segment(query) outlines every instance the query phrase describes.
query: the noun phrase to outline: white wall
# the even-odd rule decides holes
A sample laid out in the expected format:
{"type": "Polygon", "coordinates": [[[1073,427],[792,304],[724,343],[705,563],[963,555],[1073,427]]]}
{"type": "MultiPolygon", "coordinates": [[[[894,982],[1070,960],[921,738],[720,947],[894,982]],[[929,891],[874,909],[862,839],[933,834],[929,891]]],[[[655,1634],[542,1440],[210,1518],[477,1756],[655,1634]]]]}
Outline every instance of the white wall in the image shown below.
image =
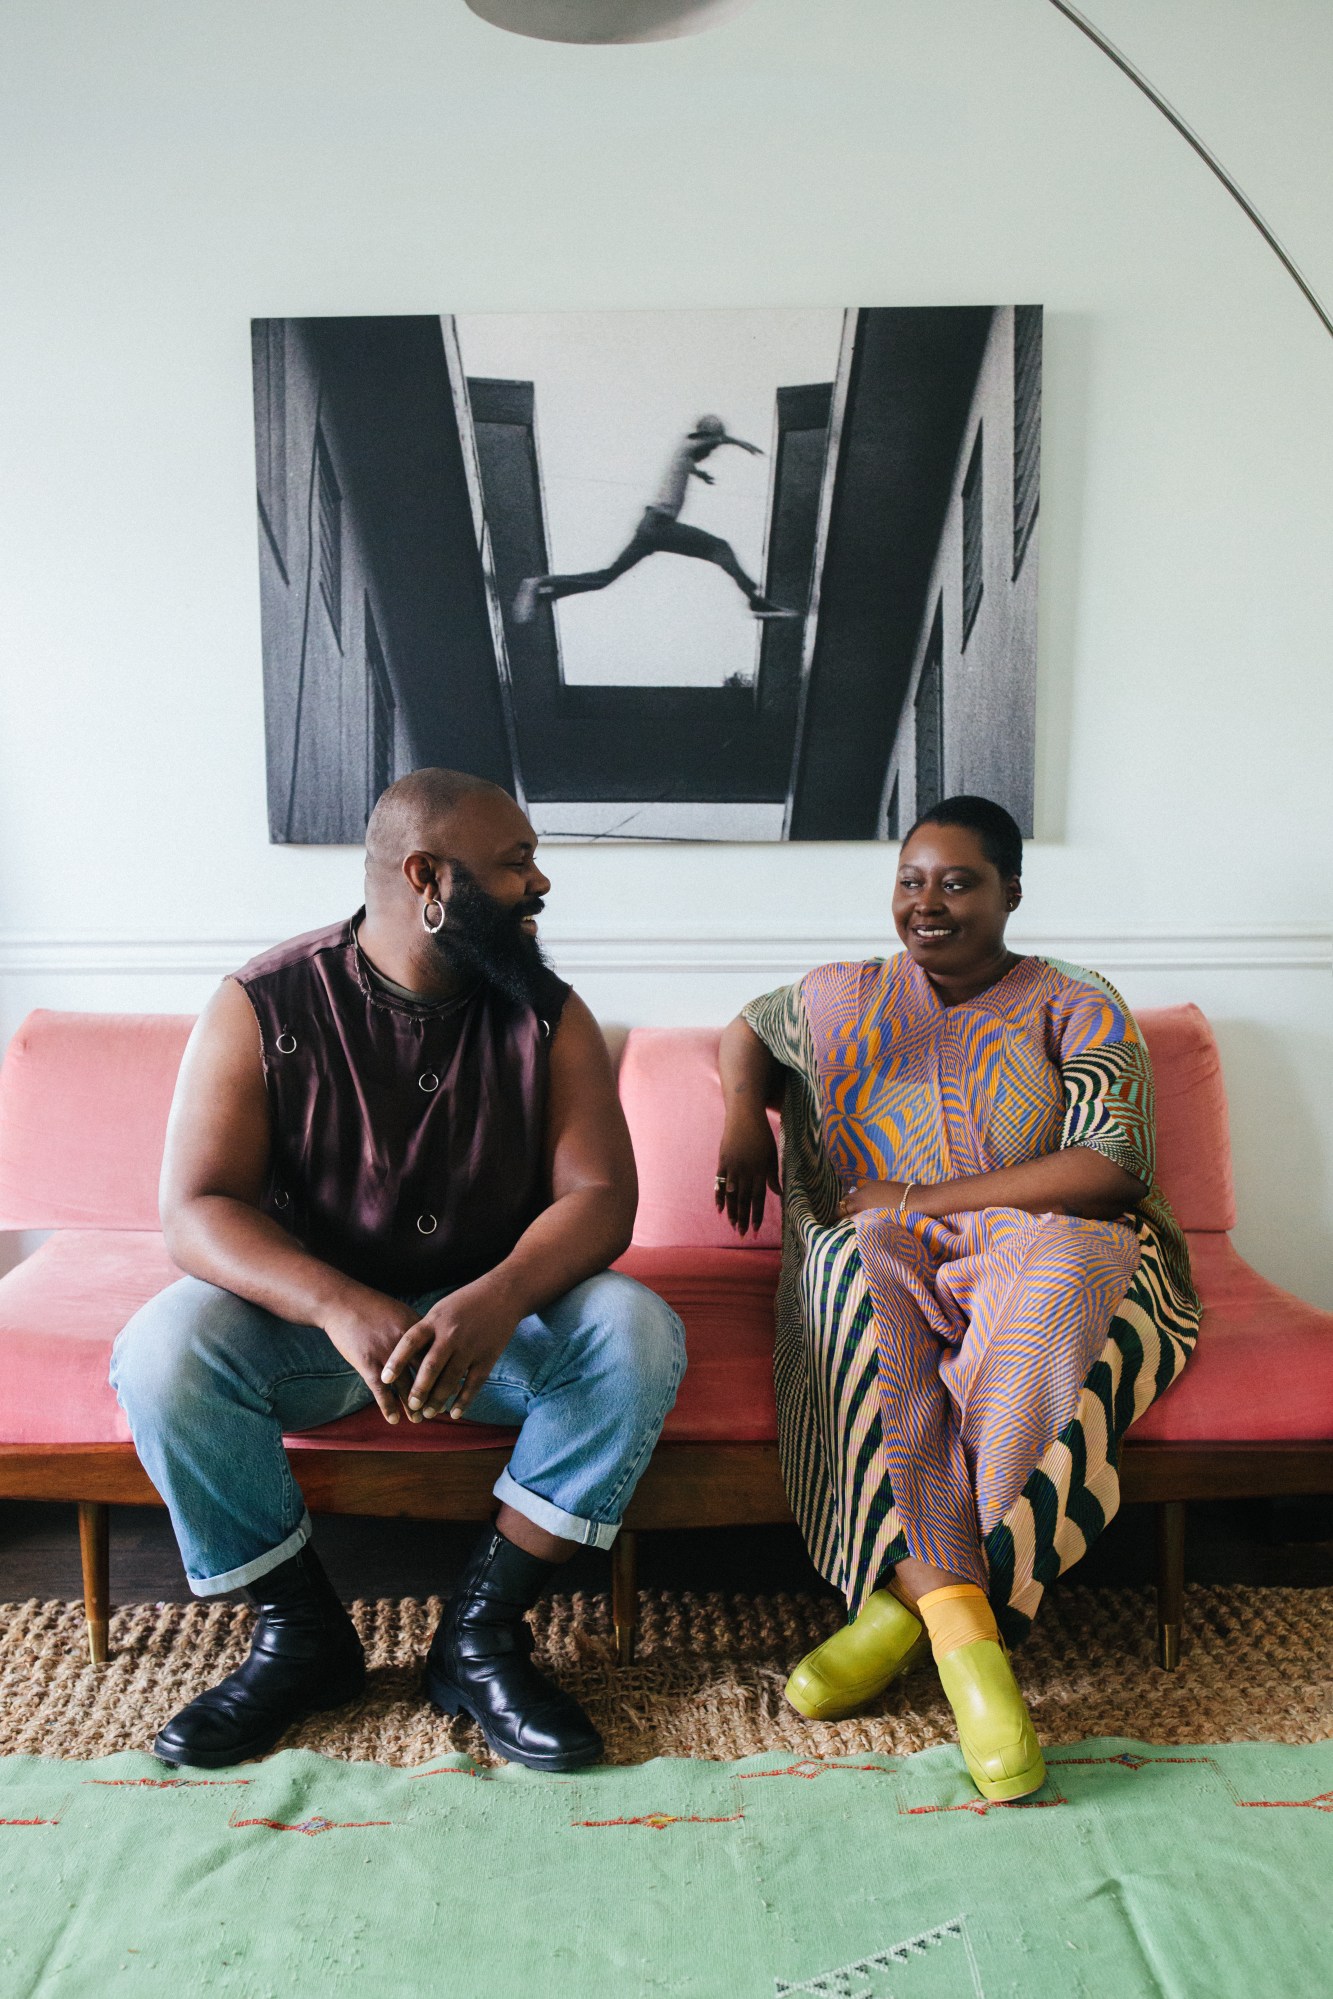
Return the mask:
{"type": "MultiPolygon", "coordinates": [[[[3,737],[0,749],[0,1026],[34,1004],[190,1008],[251,945],[333,918],[357,899],[356,854],[266,845],[248,342],[250,315],[625,306],[1043,301],[1046,317],[1038,814],[1023,934],[1102,968],[1141,1004],[1195,997],[1219,1024],[1233,1101],[1245,1249],[1266,1272],[1333,1305],[1333,840],[1327,771],[1333,684],[1328,439],[1333,432],[1333,343],[1240,213],[1165,122],[1045,0],[764,0],[714,34],[642,48],[578,49],[507,38],[449,0],[233,0],[204,9],[157,0],[7,0],[0,98],[0,372],[3,737]]],[[[869,847],[556,849],[549,940],[596,1008],[618,1019],[719,1020],[746,995],[826,954],[882,938],[893,850],[869,847]]],[[[1322,288],[1333,296],[1332,132],[1321,95],[1333,62],[1333,10],[1316,0],[1087,0],[1097,17],[1207,135],[1322,288]]]]}

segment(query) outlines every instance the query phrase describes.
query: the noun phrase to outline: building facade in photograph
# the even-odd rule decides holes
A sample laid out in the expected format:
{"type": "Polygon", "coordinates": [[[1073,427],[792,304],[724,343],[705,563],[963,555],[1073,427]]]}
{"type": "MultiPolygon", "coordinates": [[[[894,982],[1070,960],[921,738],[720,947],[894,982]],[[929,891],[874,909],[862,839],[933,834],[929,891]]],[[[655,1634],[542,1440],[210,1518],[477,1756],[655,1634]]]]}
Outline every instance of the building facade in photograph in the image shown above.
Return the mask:
{"type": "Polygon", "coordinates": [[[426,763],[451,763],[517,788],[505,686],[499,672],[474,510],[437,318],[260,320],[252,324],[270,838],[278,843],[359,844],[374,800],[395,777],[426,763]]]}
{"type": "Polygon", "coordinates": [[[1034,769],[1034,717],[1037,632],[1037,529],[1040,471],[1042,308],[1020,305],[995,311],[964,431],[882,798],[878,836],[893,840],[940,798],[966,792],[992,797],[1011,812],[1026,835],[1033,831],[1034,769]]]}

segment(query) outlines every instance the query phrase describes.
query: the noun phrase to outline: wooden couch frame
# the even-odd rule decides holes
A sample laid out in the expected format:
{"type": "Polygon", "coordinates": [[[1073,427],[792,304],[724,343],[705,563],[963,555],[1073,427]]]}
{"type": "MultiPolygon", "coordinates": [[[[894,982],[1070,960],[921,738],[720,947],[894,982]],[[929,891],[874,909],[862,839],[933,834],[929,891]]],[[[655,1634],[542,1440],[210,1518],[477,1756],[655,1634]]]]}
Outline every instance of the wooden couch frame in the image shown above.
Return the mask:
{"type": "MultiPolygon", "coordinates": [[[[1170,1671],[1179,1664],[1182,1630],[1187,1505],[1193,1500],[1260,1498],[1333,1492],[1333,1443],[1136,1443],[1131,1434],[1121,1450],[1121,1502],[1156,1505],[1158,1662],[1170,1671]]],[[[791,1521],[775,1443],[660,1443],[638,1487],[612,1552],[612,1606],[617,1656],[622,1665],[633,1661],[637,1623],[637,1536],[641,1532],[787,1523],[791,1521]]],[[[487,1520],[494,1511],[492,1488],[510,1453],[504,1447],[442,1452],[304,1449],[291,1452],[292,1467],[311,1512],[467,1522],[487,1520]]],[[[0,1498],[71,1502],[77,1505],[89,1654],[97,1667],[108,1661],[110,1505],[162,1505],[130,1443],[83,1444],[0,1444],[0,1498]]]]}

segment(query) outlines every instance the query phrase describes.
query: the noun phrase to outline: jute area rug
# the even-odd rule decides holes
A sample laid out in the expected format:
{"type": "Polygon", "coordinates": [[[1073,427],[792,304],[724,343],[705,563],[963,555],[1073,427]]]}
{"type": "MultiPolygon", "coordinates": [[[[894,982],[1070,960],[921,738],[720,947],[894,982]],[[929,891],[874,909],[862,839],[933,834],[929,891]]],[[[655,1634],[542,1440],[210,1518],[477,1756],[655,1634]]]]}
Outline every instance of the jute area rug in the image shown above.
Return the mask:
{"type": "MultiPolygon", "coordinates": [[[[872,1714],[843,1724],[807,1724],[784,1703],[781,1688],[791,1665],[841,1621],[837,1604],[815,1596],[643,1594],[638,1659],[629,1669],[615,1663],[608,1600],[595,1594],[554,1597],[534,1614],[537,1655],[586,1706],[606,1737],[609,1762],[626,1766],[661,1756],[730,1760],[772,1751],[823,1758],[877,1752],[898,1756],[955,1740],[952,1717],[930,1666],[891,1688],[872,1714]]],[[[1192,1588],[1188,1593],[1185,1651],[1179,1670],[1166,1674],[1155,1665],[1152,1592],[1064,1586],[1049,1592],[1037,1627],[1015,1661],[1039,1734],[1048,1746],[1119,1735],[1161,1745],[1240,1741],[1303,1744],[1333,1736],[1333,1589],[1192,1588]]],[[[157,1728],[178,1708],[237,1664],[246,1650],[251,1615],[234,1602],[132,1606],[114,1615],[111,1663],[100,1671],[87,1664],[81,1606],[37,1601],[0,1606],[0,1755],[88,1758],[148,1747],[157,1728]]],[[[352,1609],[367,1649],[371,1685],[359,1705],[308,1721],[285,1744],[344,1759],[410,1767],[451,1752],[466,1752],[484,1766],[493,1760],[471,1724],[444,1722],[425,1704],[418,1690],[420,1664],[441,1606],[433,1599],[360,1601],[352,1609]]]]}

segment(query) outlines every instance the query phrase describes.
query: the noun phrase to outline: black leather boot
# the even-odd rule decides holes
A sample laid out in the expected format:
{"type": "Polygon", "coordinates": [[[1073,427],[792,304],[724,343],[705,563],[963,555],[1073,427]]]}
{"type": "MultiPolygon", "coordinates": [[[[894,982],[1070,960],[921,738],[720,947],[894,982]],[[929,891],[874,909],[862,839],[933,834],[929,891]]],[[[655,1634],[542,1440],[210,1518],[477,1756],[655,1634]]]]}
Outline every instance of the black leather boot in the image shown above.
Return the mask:
{"type": "Polygon", "coordinates": [[[162,1729],[154,1744],[154,1755],[168,1764],[218,1769],[267,1753],[290,1725],[310,1713],[339,1706],[360,1696],[365,1684],[364,1652],[354,1627],[309,1541],[294,1557],[272,1569],[243,1592],[259,1613],[248,1658],[238,1670],[188,1704],[162,1729]]]}
{"type": "Polygon", "coordinates": [[[429,1649],[424,1683],[430,1701],[445,1715],[470,1714],[497,1755],[540,1771],[568,1771],[597,1761],[604,1751],[601,1737],[579,1704],[529,1663],[534,1642],[525,1615],[559,1567],[525,1552],[492,1529],[478,1543],[452,1594],[429,1649]]]}

